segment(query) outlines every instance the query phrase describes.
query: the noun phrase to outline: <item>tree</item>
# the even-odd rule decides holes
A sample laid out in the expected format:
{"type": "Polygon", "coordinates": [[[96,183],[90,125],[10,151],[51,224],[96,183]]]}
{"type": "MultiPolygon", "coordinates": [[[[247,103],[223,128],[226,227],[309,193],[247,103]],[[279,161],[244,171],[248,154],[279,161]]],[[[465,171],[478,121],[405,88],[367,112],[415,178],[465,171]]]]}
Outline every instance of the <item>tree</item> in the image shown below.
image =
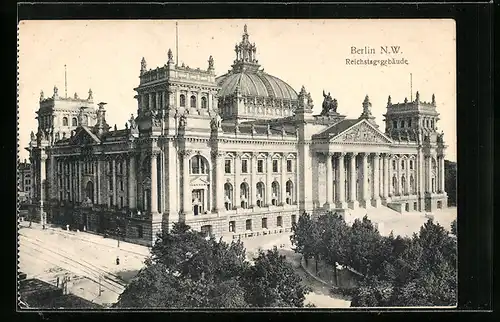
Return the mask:
{"type": "Polygon", "coordinates": [[[385,262],[379,276],[368,276],[353,292],[351,306],[436,306],[455,305],[457,293],[456,268],[456,239],[448,235],[445,229],[430,220],[421,227],[419,234],[415,234],[410,238],[387,238],[386,243],[390,241],[392,247],[392,251],[385,262]]]}
{"type": "Polygon", "coordinates": [[[316,259],[316,273],[318,270],[319,250],[320,236],[318,226],[316,222],[310,217],[310,215],[304,212],[301,216],[300,214],[298,221],[292,225],[292,234],[290,237],[291,243],[295,246],[294,251],[303,255],[307,265],[308,263],[308,259],[312,257],[316,259]]]}
{"type": "Polygon", "coordinates": [[[381,247],[387,245],[382,243],[382,238],[380,234],[369,219],[365,215],[362,220],[356,219],[353,224],[349,232],[348,241],[346,245],[346,252],[347,254],[345,263],[359,272],[364,275],[371,273],[371,271],[379,268],[383,260],[383,251],[387,251],[386,247],[381,247]]]}
{"type": "Polygon", "coordinates": [[[350,229],[346,224],[342,217],[336,213],[329,212],[329,213],[320,216],[317,223],[319,230],[321,243],[318,248],[325,262],[333,267],[336,284],[338,285],[338,280],[337,263],[343,263],[347,262],[346,246],[349,239],[350,229]]]}
{"type": "Polygon", "coordinates": [[[457,234],[457,221],[456,219],[452,221],[451,226],[451,233],[456,236],[457,234]]]}
{"type": "Polygon", "coordinates": [[[266,252],[260,250],[258,256],[255,260],[255,264],[249,268],[245,277],[246,300],[252,307],[304,307],[305,294],[310,290],[301,284],[301,279],[294,271],[290,263],[287,262],[285,256],[280,255],[276,247],[266,252]]]}

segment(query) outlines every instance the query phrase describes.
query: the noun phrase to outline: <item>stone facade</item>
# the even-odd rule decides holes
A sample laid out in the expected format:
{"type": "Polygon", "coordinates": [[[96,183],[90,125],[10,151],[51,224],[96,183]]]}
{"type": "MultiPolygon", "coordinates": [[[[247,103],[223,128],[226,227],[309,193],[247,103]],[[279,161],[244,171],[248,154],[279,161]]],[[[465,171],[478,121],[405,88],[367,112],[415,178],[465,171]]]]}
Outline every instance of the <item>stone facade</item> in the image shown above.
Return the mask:
{"type": "Polygon", "coordinates": [[[297,93],[285,82],[260,70],[255,54],[255,44],[250,44],[245,26],[242,42],[235,47],[236,59],[229,73],[216,78],[213,57],[209,57],[207,70],[175,65],[171,50],[164,66],[148,70],[145,59],[141,60],[140,83],[136,89],[137,117],[132,116],[124,129],[111,128],[106,124],[104,103],[99,103],[97,109],[92,106],[92,92],[87,100],[59,98],[55,89],[53,98],[40,100],[39,127],[37,135],[33,135],[28,149],[33,163],[33,185],[39,211],[46,220],[62,224],[70,222],[81,229],[98,232],[117,231],[126,240],[151,245],[157,232],[169,229],[174,222],[183,221],[195,229],[216,235],[237,238],[288,231],[303,211],[317,213],[327,210],[343,211],[360,207],[389,207],[398,211],[429,211],[447,206],[444,188],[444,155],[446,147],[436,127],[439,117],[434,96],[430,103],[420,101],[418,93],[415,101],[393,104],[388,101],[385,132],[380,131],[371,113],[371,104],[367,95],[362,103],[362,113],[358,119],[347,119],[337,112],[338,103],[326,93],[321,115],[312,115],[313,101],[304,87],[297,93]],[[63,118],[72,119],[75,115],[77,123],[66,123],[63,118]]]}

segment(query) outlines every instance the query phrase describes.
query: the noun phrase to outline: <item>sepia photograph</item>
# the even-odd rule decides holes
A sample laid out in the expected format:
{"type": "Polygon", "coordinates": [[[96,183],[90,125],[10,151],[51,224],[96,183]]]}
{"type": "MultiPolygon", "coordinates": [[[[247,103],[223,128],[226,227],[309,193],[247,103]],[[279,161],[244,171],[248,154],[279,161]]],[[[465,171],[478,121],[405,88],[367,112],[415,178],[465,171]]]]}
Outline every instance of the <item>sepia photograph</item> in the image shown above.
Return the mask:
{"type": "Polygon", "coordinates": [[[453,19],[189,19],[181,20],[21,20],[18,25],[18,303],[20,310],[188,309],[317,308],[457,308],[458,286],[457,212],[456,25],[453,19]]]}

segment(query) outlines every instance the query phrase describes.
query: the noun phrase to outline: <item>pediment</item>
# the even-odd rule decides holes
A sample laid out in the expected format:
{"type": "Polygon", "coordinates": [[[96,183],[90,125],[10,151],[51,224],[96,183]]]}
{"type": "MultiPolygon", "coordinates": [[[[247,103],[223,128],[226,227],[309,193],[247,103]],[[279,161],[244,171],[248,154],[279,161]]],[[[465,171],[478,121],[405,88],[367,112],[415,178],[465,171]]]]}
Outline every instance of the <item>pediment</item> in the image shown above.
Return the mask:
{"type": "Polygon", "coordinates": [[[75,135],[71,138],[70,143],[70,144],[75,145],[86,145],[100,143],[100,139],[96,136],[86,128],[84,127],[80,127],[77,131],[75,135]]]}
{"type": "Polygon", "coordinates": [[[190,182],[190,186],[193,187],[206,187],[209,183],[208,178],[204,177],[199,177],[192,179],[190,182]]]}
{"type": "Polygon", "coordinates": [[[357,123],[344,131],[333,137],[329,142],[342,143],[356,143],[379,144],[389,144],[393,142],[375,127],[366,121],[362,121],[357,123]]]}

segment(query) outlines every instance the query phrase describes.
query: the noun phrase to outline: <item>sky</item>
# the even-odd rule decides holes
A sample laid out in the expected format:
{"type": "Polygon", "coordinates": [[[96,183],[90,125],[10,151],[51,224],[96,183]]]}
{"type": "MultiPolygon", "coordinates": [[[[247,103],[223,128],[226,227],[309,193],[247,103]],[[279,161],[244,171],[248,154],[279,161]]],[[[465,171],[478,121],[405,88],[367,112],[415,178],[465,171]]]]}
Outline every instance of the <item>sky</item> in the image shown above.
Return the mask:
{"type": "MultiPolygon", "coordinates": [[[[383,118],[389,94],[394,104],[412,98],[418,90],[422,101],[431,101],[432,94],[436,95],[437,110],[441,118],[437,125],[448,145],[446,159],[456,162],[456,65],[455,24],[453,20],[428,19],[424,20],[370,20],[366,19],[334,20],[237,20],[226,19],[222,20],[178,20],[178,61],[190,67],[207,69],[209,56],[213,55],[216,75],[222,75],[228,71],[235,57],[234,46],[241,41],[243,26],[247,24],[250,41],[256,44],[258,60],[265,72],[282,79],[299,92],[303,85],[312,96],[316,113],[320,113],[324,90],[338,101],[338,112],[350,118],[360,117],[364,96],[369,95],[375,120],[384,129],[383,118]],[[345,59],[380,59],[385,58],[405,59],[408,63],[387,66],[347,65],[345,59]],[[388,55],[380,53],[381,46],[399,46],[399,52],[388,55]],[[352,54],[352,47],[374,49],[376,54],[352,54]]],[[[21,21],[18,30],[18,91],[20,160],[27,159],[29,153],[23,149],[28,145],[30,132],[37,129],[36,111],[39,107],[40,90],[44,91],[45,97],[52,96],[54,86],[58,87],[60,95],[64,95],[64,64],[67,69],[67,93],[72,97],[76,91],[80,97],[87,97],[89,88],[93,90],[94,102],[106,102],[106,116],[108,123],[123,128],[126,122],[137,110],[134,88],[139,84],[140,60],[144,57],[149,69],[166,64],[169,47],[176,56],[175,21],[171,20],[67,20],[63,21],[21,21]]]]}

